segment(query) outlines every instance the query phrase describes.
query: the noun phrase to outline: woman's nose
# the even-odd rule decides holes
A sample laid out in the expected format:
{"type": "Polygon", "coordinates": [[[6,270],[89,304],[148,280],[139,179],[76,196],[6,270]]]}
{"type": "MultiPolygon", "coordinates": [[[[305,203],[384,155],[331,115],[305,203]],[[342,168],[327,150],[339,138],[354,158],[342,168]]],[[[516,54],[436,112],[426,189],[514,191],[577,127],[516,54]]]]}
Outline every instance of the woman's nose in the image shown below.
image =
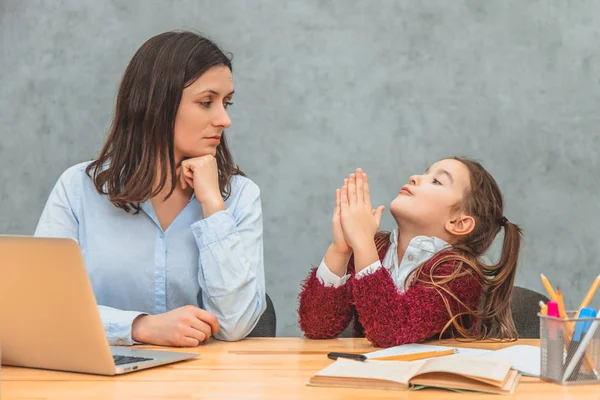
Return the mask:
{"type": "Polygon", "coordinates": [[[223,109],[219,111],[218,115],[216,115],[214,120],[213,123],[215,126],[219,126],[225,128],[223,129],[228,129],[231,125],[231,121],[228,115],[227,109],[223,107],[223,109]]]}

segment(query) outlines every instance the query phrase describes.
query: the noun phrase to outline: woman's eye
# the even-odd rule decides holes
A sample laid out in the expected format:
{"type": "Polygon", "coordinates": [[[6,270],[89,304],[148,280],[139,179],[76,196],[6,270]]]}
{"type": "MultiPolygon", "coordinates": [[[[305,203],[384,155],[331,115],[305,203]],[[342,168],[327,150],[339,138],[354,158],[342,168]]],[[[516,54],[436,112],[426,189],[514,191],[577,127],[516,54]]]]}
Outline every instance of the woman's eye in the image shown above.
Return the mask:
{"type": "Polygon", "coordinates": [[[208,101],[206,102],[199,102],[199,104],[206,108],[209,108],[212,103],[212,101],[208,101]]]}
{"type": "Polygon", "coordinates": [[[441,182],[436,179],[433,179],[433,184],[440,185],[442,185],[441,182]]]}
{"type": "Polygon", "coordinates": [[[228,101],[224,103],[224,108],[227,109],[234,104],[232,101],[228,101]]]}

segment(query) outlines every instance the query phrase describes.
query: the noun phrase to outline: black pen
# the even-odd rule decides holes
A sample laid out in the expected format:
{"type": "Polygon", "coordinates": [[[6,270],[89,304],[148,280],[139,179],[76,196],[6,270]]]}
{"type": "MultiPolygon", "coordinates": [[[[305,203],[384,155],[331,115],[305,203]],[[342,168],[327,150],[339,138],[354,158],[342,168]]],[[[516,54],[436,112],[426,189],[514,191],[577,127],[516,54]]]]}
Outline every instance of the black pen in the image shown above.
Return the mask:
{"type": "Polygon", "coordinates": [[[352,359],[358,361],[364,361],[368,358],[365,355],[361,354],[343,353],[335,352],[331,352],[327,355],[329,359],[335,360],[338,358],[345,358],[352,359]]]}

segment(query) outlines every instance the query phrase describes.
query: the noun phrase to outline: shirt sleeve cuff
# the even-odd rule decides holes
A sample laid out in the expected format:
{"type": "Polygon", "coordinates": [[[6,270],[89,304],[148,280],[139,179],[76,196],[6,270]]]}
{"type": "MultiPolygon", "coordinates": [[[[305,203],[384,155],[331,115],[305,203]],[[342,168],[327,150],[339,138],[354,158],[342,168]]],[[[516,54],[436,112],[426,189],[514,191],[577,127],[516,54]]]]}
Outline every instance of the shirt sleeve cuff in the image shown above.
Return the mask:
{"type": "Polygon", "coordinates": [[[136,317],[148,314],[134,311],[119,311],[119,319],[112,321],[108,324],[107,339],[110,345],[118,345],[116,346],[140,344],[140,342],[134,341],[131,335],[132,329],[132,324],[136,317]]]}
{"type": "Polygon", "coordinates": [[[356,272],[355,278],[358,279],[371,274],[383,267],[380,260],[377,260],[362,270],[357,273],[356,272]]]}
{"type": "Polygon", "coordinates": [[[236,226],[231,210],[227,209],[216,212],[208,217],[191,224],[191,228],[198,245],[203,247],[215,242],[222,240],[228,236],[235,232],[236,226]]]}
{"type": "Polygon", "coordinates": [[[319,280],[326,286],[331,286],[337,288],[345,284],[351,275],[346,274],[342,277],[338,276],[332,272],[330,270],[326,265],[324,259],[323,259],[317,270],[316,275],[319,280]]]}

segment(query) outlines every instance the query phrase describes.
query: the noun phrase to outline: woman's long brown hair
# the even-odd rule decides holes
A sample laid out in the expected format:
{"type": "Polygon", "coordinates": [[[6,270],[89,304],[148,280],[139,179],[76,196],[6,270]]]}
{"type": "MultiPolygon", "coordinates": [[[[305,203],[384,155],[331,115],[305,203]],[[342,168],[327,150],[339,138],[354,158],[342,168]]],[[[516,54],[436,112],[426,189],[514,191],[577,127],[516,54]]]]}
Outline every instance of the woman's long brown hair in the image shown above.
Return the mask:
{"type": "MultiPolygon", "coordinates": [[[[174,125],[183,90],[213,66],[224,66],[232,70],[231,61],[213,41],[192,32],[166,32],[152,37],[139,48],[130,61],[123,75],[117,95],[114,116],[107,139],[98,157],[87,166],[86,173],[93,181],[98,192],[107,196],[115,206],[128,212],[132,209],[139,213],[141,202],[157,196],[165,187],[169,177],[170,189],[166,199],[174,192],[177,182],[174,152],[174,125]],[[159,184],[155,186],[158,174],[160,178],[159,184]]],[[[216,154],[221,194],[225,199],[229,196],[232,175],[244,175],[234,163],[223,132],[216,154]]]]}
{"type": "MultiPolygon", "coordinates": [[[[518,336],[511,313],[511,298],[523,235],[520,226],[503,220],[504,204],[503,197],[495,180],[478,162],[466,158],[452,157],[468,168],[470,175],[470,187],[465,194],[461,203],[456,206],[457,210],[463,211],[475,219],[475,228],[470,234],[453,245],[453,251],[443,252],[437,260],[425,278],[422,273],[423,265],[413,271],[407,280],[409,285],[420,284],[432,286],[444,300],[448,312],[451,318],[442,331],[440,338],[451,325],[461,338],[478,340],[487,339],[499,339],[516,340],[518,336]],[[478,310],[470,309],[447,288],[448,282],[469,274],[474,274],[484,286],[484,296],[478,310]],[[482,258],[503,226],[505,230],[500,258],[496,264],[488,265],[483,262],[482,258]],[[452,274],[442,276],[434,274],[438,266],[449,263],[455,264],[456,268],[452,274]],[[458,313],[453,312],[447,299],[449,297],[456,301],[462,311],[458,313]],[[470,325],[474,320],[479,322],[477,329],[473,329],[470,325]]],[[[390,232],[378,232],[375,239],[378,250],[389,241],[390,232]]]]}

